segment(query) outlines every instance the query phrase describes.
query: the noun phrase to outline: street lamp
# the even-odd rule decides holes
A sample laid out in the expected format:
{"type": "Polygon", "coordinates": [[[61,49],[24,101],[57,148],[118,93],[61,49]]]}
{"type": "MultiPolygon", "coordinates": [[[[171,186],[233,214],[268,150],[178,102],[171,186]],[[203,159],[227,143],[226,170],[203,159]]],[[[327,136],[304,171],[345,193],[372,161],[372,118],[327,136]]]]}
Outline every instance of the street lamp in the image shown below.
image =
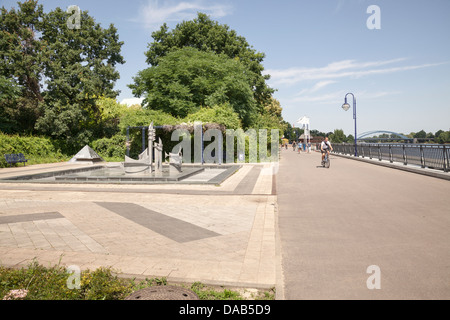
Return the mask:
{"type": "Polygon", "coordinates": [[[350,109],[350,105],[347,102],[347,95],[352,95],[353,99],[353,118],[355,121],[355,132],[354,141],[355,153],[355,157],[357,157],[357,135],[356,116],[356,100],[353,94],[354,93],[347,93],[345,96],[345,101],[342,107],[345,110],[343,111],[347,111],[350,109]]]}

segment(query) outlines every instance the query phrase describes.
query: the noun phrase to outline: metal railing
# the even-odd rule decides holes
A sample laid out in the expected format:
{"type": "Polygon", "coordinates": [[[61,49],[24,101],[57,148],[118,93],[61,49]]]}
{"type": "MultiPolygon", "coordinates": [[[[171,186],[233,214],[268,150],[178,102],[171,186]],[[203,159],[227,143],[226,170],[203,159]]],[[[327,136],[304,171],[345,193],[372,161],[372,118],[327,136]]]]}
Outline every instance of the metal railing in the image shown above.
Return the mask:
{"type": "MultiPolygon", "coordinates": [[[[450,154],[450,145],[438,144],[401,144],[395,143],[391,144],[381,143],[362,143],[357,145],[358,156],[363,158],[367,157],[371,159],[375,158],[380,161],[384,160],[392,162],[400,162],[406,165],[410,164],[419,166],[423,168],[430,168],[449,172],[450,166],[449,162],[450,154]]],[[[333,144],[333,152],[336,153],[355,155],[354,144],[347,144],[333,144]]]]}

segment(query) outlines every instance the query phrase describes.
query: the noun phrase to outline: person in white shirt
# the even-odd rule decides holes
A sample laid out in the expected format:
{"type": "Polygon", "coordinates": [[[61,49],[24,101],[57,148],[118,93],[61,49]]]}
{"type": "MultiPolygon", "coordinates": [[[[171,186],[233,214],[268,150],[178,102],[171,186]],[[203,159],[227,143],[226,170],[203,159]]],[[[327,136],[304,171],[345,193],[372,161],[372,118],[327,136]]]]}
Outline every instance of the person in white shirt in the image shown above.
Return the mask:
{"type": "Polygon", "coordinates": [[[330,142],[328,141],[328,137],[325,137],[325,140],[321,142],[322,162],[323,160],[324,162],[325,153],[328,153],[328,157],[330,152],[330,151],[334,150],[333,149],[330,142]]]}

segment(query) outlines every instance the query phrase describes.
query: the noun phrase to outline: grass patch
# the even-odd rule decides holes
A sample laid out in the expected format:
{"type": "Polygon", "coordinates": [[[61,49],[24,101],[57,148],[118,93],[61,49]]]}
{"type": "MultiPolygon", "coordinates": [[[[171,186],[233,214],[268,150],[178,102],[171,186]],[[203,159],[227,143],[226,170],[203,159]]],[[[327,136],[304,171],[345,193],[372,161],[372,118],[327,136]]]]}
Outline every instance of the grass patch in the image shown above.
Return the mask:
{"type": "MultiPolygon", "coordinates": [[[[58,265],[50,267],[44,267],[34,260],[26,268],[16,269],[0,266],[0,300],[8,296],[12,299],[29,300],[122,300],[132,293],[141,289],[153,286],[159,286],[170,285],[165,278],[154,278],[141,280],[117,277],[111,268],[99,268],[93,271],[83,269],[75,281],[74,274],[69,272],[65,267],[58,265]],[[12,294],[12,290],[26,291],[26,296],[19,297],[12,294]]],[[[201,300],[275,300],[275,295],[274,289],[264,291],[238,288],[232,289],[208,286],[198,282],[191,284],[183,284],[182,286],[195,292],[201,300]]]]}

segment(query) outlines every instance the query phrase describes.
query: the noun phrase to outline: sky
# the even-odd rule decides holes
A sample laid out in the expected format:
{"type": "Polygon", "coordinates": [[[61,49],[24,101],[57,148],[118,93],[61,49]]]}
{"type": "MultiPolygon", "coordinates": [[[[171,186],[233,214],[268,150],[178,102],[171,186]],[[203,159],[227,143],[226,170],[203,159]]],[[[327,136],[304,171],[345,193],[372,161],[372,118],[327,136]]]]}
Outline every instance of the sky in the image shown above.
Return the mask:
{"type": "MultiPolygon", "coordinates": [[[[149,67],[146,63],[145,51],[152,41],[151,34],[165,22],[172,30],[181,21],[194,19],[198,12],[206,13],[214,20],[227,25],[241,36],[257,51],[265,54],[264,73],[270,75],[269,86],[275,89],[274,97],[279,100],[283,109],[283,119],[298,127],[297,120],[302,117],[309,118],[311,129],[327,132],[342,129],[346,135],[355,133],[353,116],[354,97],[356,101],[357,135],[370,131],[383,130],[407,134],[423,130],[434,133],[439,130],[450,130],[450,0],[280,0],[139,0],[117,1],[95,0],[40,0],[47,12],[59,7],[65,10],[71,5],[76,5],[83,11],[87,10],[105,29],[112,23],[118,30],[120,40],[124,42],[122,53],[126,63],[117,67],[121,77],[116,83],[115,89],[121,91],[117,101],[121,102],[134,97],[127,85],[133,83],[133,78],[139,71],[149,67]],[[341,108],[346,94],[351,107],[347,112],[341,108]]],[[[0,5],[6,8],[17,7],[17,1],[0,0],[0,5]]]]}

